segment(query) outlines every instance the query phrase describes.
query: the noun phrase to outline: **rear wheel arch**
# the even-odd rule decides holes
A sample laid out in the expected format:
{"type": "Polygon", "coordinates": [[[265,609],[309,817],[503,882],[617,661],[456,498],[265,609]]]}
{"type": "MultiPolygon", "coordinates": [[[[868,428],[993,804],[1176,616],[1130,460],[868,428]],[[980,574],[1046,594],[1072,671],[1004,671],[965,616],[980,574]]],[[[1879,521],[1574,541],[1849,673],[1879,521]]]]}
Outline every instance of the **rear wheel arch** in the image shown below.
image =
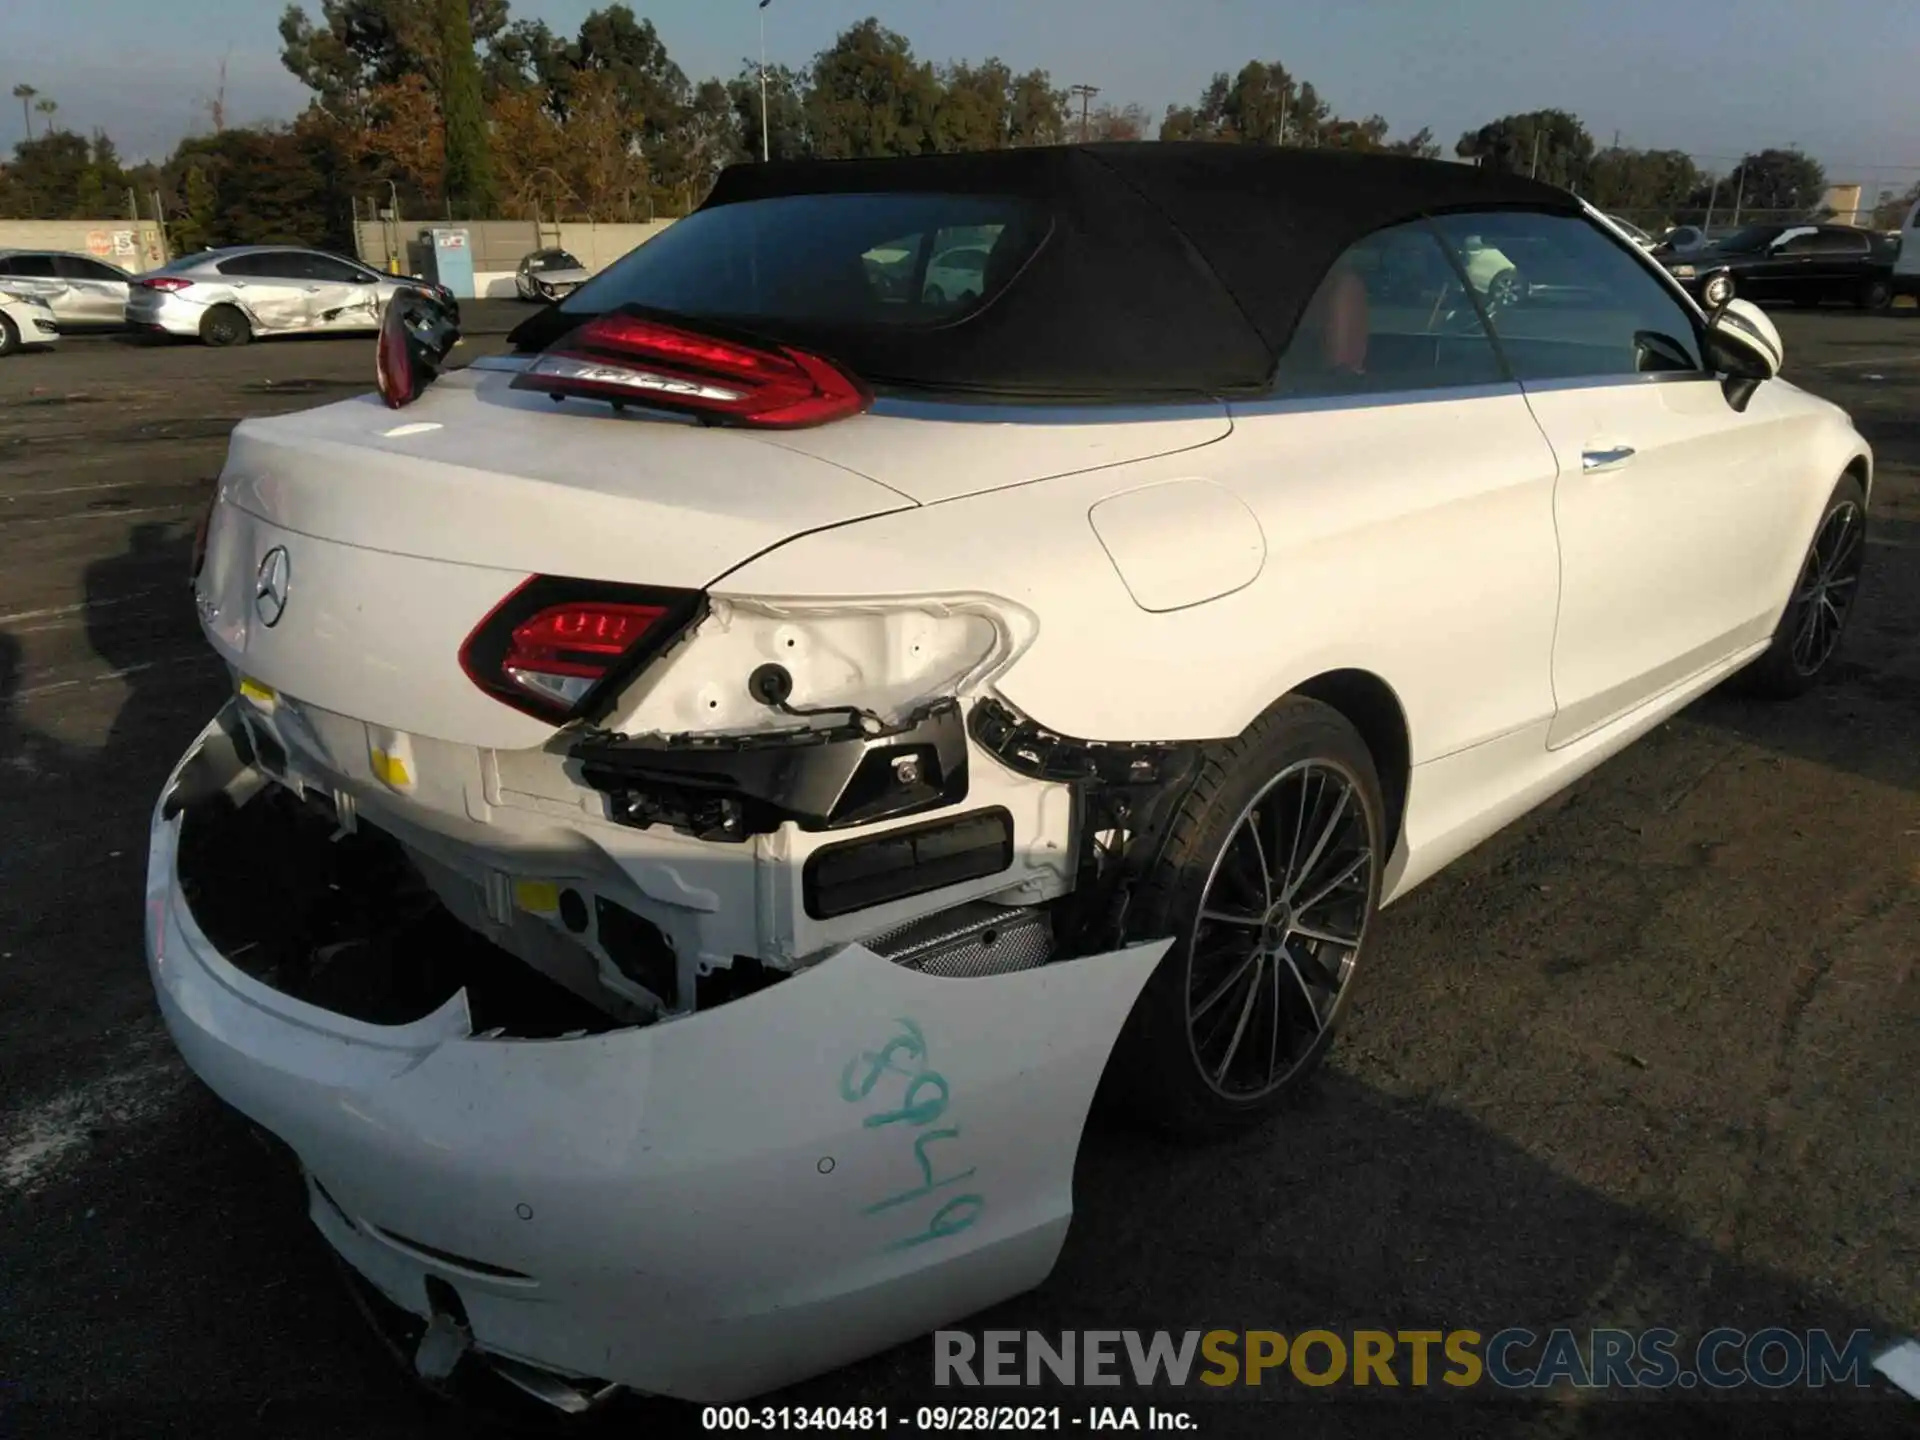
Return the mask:
{"type": "Polygon", "coordinates": [[[1865,498],[1870,506],[1872,493],[1872,468],[1868,458],[1863,455],[1857,455],[1843,469],[1843,475],[1850,475],[1857,480],[1860,485],[1865,498]]]}
{"type": "Polygon", "coordinates": [[[1401,830],[1411,773],[1411,736],[1404,708],[1394,689],[1378,675],[1364,669],[1339,669],[1321,673],[1293,687],[1289,694],[1315,699],[1340,713],[1359,733],[1373,757],[1385,800],[1387,829],[1384,848],[1391,853],[1401,830]]]}

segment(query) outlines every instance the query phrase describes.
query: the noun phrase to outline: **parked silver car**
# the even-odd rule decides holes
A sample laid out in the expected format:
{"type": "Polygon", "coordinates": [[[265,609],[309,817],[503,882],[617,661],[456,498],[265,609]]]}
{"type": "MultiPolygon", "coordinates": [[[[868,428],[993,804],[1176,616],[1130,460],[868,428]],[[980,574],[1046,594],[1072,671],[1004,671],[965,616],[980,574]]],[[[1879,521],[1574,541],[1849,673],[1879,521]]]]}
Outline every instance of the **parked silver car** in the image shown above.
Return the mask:
{"type": "Polygon", "coordinates": [[[376,332],[389,301],[400,288],[428,289],[451,303],[453,298],[446,288],[410,277],[386,275],[340,256],[318,250],[284,246],[250,246],[210,250],[183,257],[135,279],[127,308],[127,323],[149,331],[196,338],[215,346],[242,344],[257,336],[300,333],[376,332]]]}
{"type": "Polygon", "coordinates": [[[529,253],[519,262],[515,277],[516,293],[521,300],[551,302],[564,298],[591,278],[591,273],[568,250],[549,248],[529,253]]]}
{"type": "Polygon", "coordinates": [[[123,326],[132,277],[127,271],[89,255],[49,250],[0,249],[0,276],[15,293],[35,296],[44,301],[64,330],[123,326]]]}

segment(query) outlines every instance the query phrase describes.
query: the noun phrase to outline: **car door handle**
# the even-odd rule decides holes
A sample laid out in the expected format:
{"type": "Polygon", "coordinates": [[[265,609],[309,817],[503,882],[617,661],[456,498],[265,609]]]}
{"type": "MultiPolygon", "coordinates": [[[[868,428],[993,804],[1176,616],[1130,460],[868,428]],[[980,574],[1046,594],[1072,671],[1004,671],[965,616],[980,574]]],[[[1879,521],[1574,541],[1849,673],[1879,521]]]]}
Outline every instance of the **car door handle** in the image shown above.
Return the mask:
{"type": "Polygon", "coordinates": [[[1610,448],[1586,450],[1582,454],[1582,472],[1588,474],[1616,469],[1630,461],[1637,452],[1630,446],[1615,446],[1610,448]]]}

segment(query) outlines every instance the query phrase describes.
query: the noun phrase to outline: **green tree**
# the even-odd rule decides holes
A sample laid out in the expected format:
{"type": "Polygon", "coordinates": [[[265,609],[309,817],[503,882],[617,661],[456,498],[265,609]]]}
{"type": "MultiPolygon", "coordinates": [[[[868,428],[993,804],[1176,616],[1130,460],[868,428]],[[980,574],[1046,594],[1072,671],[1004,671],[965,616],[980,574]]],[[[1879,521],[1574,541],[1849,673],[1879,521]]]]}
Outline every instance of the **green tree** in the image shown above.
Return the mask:
{"type": "Polygon", "coordinates": [[[457,212],[469,218],[490,215],[495,205],[495,188],[478,63],[474,48],[468,0],[440,0],[440,104],[445,133],[445,194],[457,212]]]}
{"type": "MultiPolygon", "coordinates": [[[[813,152],[807,129],[805,98],[809,82],[805,73],[786,66],[768,64],[766,77],[767,139],[770,160],[805,158],[813,152]]],[[[761,93],[758,61],[743,59],[738,75],[727,84],[743,158],[758,160],[761,154],[761,93]]]]}
{"type": "Polygon", "coordinates": [[[1483,167],[1505,173],[1532,176],[1548,184],[1577,189],[1585,185],[1595,149],[1591,135],[1576,117],[1557,108],[1504,116],[1460,137],[1454,152],[1461,158],[1477,160],[1483,167]]]}
{"type": "Polygon", "coordinates": [[[1047,72],[1038,70],[1016,75],[1006,63],[993,56],[980,63],[955,62],[936,72],[938,84],[928,129],[931,148],[942,151],[994,149],[1060,142],[1068,129],[1067,92],[1055,88],[1047,72]]]}
{"type": "Polygon", "coordinates": [[[631,9],[622,4],[591,12],[582,23],[577,40],[568,50],[568,60],[574,70],[608,74],[625,109],[632,117],[637,132],[645,141],[658,141],[675,129],[692,97],[687,76],[671,58],[651,21],[637,19],[631,9]]]}
{"type": "Polygon", "coordinates": [[[210,247],[215,230],[218,197],[204,167],[199,164],[190,164],[185,173],[182,215],[172,224],[170,237],[174,251],[184,254],[210,247]]]}
{"type": "Polygon", "coordinates": [[[1438,159],[1442,148],[1434,140],[1431,129],[1422,127],[1412,135],[1400,140],[1389,142],[1384,148],[1390,153],[1425,159],[1438,159]]]}
{"type": "Polygon", "coordinates": [[[1666,150],[1647,151],[1610,147],[1594,154],[1582,193],[1591,203],[1606,211],[1642,221],[1650,229],[1663,224],[1688,205],[1703,181],[1699,169],[1685,152],[1666,150]]]}
{"type": "Polygon", "coordinates": [[[124,212],[127,177],[110,139],[97,133],[91,141],[69,131],[53,130],[15,146],[13,162],[0,171],[0,216],[45,219],[100,219],[124,212]]]}
{"type": "MultiPolygon", "coordinates": [[[[368,93],[376,87],[395,84],[409,74],[439,75],[441,36],[445,28],[439,0],[321,0],[321,24],[315,25],[298,4],[288,4],[279,22],[282,64],[316,95],[329,112],[344,120],[355,119],[368,93]]],[[[491,41],[507,26],[508,0],[466,0],[469,28],[468,48],[491,41]]]]}
{"type": "Polygon", "coordinates": [[[1721,197],[1724,204],[1732,196],[1738,196],[1742,212],[1770,212],[1793,216],[1810,214],[1820,205],[1828,185],[1824,168],[1814,159],[1797,150],[1769,149],[1747,155],[1722,184],[1721,197]]]}
{"type": "Polygon", "coordinates": [[[184,139],[167,164],[174,214],[185,214],[199,244],[303,244],[350,250],[349,209],[329,173],[329,154],[322,144],[296,126],[258,126],[184,139]],[[206,188],[189,197],[197,168],[206,188]]]}
{"type": "Polygon", "coordinates": [[[651,173],[656,191],[675,213],[686,213],[703,201],[721,170],[743,158],[741,138],[728,85],[710,78],[694,88],[673,132],[656,147],[659,158],[651,173]]]}
{"type": "Polygon", "coordinates": [[[932,147],[930,128],[941,91],[932,67],[916,60],[905,37],[882,27],[876,18],[867,18],[840,34],[833,45],[815,57],[804,106],[814,153],[827,158],[852,158],[916,154],[932,147]]]}
{"type": "Polygon", "coordinates": [[[514,22],[494,36],[482,66],[483,85],[490,97],[509,90],[537,90],[544,107],[557,116],[565,113],[568,82],[574,72],[567,41],[556,35],[544,20],[514,22]]]}
{"type": "Polygon", "coordinates": [[[1389,123],[1377,114],[1358,120],[1340,118],[1311,82],[1301,80],[1278,61],[1249,61],[1235,75],[1217,71],[1193,106],[1169,106],[1158,130],[1161,140],[1198,140],[1250,144],[1381,150],[1432,158],[1439,154],[1429,130],[1422,129],[1404,141],[1389,142],[1389,123]]]}

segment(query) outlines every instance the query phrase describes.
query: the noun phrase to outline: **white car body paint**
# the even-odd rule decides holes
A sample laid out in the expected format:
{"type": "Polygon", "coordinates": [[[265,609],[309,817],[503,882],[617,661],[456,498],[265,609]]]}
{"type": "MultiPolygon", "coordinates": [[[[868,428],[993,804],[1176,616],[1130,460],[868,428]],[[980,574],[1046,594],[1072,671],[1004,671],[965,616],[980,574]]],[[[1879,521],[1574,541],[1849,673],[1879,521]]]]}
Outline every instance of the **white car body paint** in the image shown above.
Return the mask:
{"type": "MultiPolygon", "coordinates": [[[[808,861],[847,834],[782,827],[733,846],[618,822],[547,724],[471,684],[456,657],[475,625],[531,574],[705,590],[709,611],[619,694],[606,723],[632,735],[740,735],[779,723],[744,688],[761,663],[790,669],[794,703],[904,713],[928,699],[1001,700],[1058,734],[1098,741],[1194,741],[1238,735],[1277,698],[1338,670],[1373,676],[1399,704],[1412,763],[1403,821],[1381,894],[1393,900],[1760,653],[1836,477],[1871,456],[1841,410],[1772,379],[1739,411],[1713,377],[1474,387],[1361,397],[1059,410],[884,400],[869,413],[811,430],[750,435],[513,390],[505,361],[446,376],[398,424],[371,398],[242,425],[235,433],[196,591],[204,629],[241,684],[225,720],[273,742],[273,781],[391,835],[454,917],[578,994],[598,996],[624,1028],[555,1041],[475,1037],[459,997],[407,1025],[375,1026],[316,1009],[253,980],[200,931],[178,883],[179,819],[155,812],[147,940],[161,1006],[182,1053],[215,1090],[289,1142],[314,1176],[313,1220],[360,1274],[419,1315],[429,1275],[457,1284],[482,1350],[549,1369],[704,1400],[736,1399],[872,1351],[1038,1283],[1059,1250],[1080,1123],[1109,1048],[1165,940],[979,979],[931,979],[884,958],[888,933],[963,903],[1034,907],[1074,887],[1079,843],[1073,789],[1017,773],[972,741],[968,807],[1005,809],[1015,838],[1005,871],[823,919],[801,899],[808,861]],[[681,995],[750,956],[792,977],[742,999],[657,1013],[596,938],[569,934],[551,897],[564,887],[628,907],[667,938],[681,995]],[[890,1046],[901,1066],[849,1101],[838,1085],[890,1046]],[[925,1123],[860,1106],[884,1085],[925,1123]],[[257,604],[270,560],[278,609],[257,604]]],[[[859,838],[911,829],[920,815],[857,828],[859,838]]]]}
{"type": "MultiPolygon", "coordinates": [[[[1212,402],[1124,411],[1123,418],[1106,420],[1084,408],[1054,411],[881,401],[872,412],[833,425],[769,436],[769,441],[869,477],[926,505],[1069,474],[1118,466],[1206,446],[1225,438],[1233,429],[1227,405],[1212,402]]],[[[1134,488],[1140,482],[1130,475],[1115,476],[1112,491],[1134,488]]]]}
{"type": "Polygon", "coordinates": [[[48,347],[55,345],[60,338],[57,321],[52,310],[42,298],[26,293],[12,293],[0,289],[0,314],[4,314],[19,337],[19,348],[48,347]]]}
{"type": "Polygon", "coordinates": [[[1189,479],[1148,486],[1103,499],[1089,509],[1089,521],[1137,605],[1150,612],[1177,610],[1223,597],[1254,582],[1266,559],[1266,542],[1255,513],[1232,492],[1208,480],[1189,479]]]}
{"type": "Polygon", "coordinates": [[[411,1026],[383,1027],[349,1020],[288,997],[238,971],[208,942],[176,888],[178,820],[155,817],[148,872],[148,951],[163,1014],[187,1062],[218,1094],[292,1146],[312,1179],[311,1216],[333,1245],[396,1304],[425,1314],[427,1275],[456,1284],[480,1349],[563,1373],[621,1382],[643,1391],[711,1402],[741,1399],[861,1357],[1037,1285],[1054,1265],[1072,1213],[1072,1172],[1084,1119],[1116,1033],[1168,941],[983,980],[927,978],[850,945],[780,987],[674,1022],[569,1041],[513,1041],[472,1036],[463,992],[411,1026]],[[438,1258],[408,1243],[429,1236],[438,1258]]]}

